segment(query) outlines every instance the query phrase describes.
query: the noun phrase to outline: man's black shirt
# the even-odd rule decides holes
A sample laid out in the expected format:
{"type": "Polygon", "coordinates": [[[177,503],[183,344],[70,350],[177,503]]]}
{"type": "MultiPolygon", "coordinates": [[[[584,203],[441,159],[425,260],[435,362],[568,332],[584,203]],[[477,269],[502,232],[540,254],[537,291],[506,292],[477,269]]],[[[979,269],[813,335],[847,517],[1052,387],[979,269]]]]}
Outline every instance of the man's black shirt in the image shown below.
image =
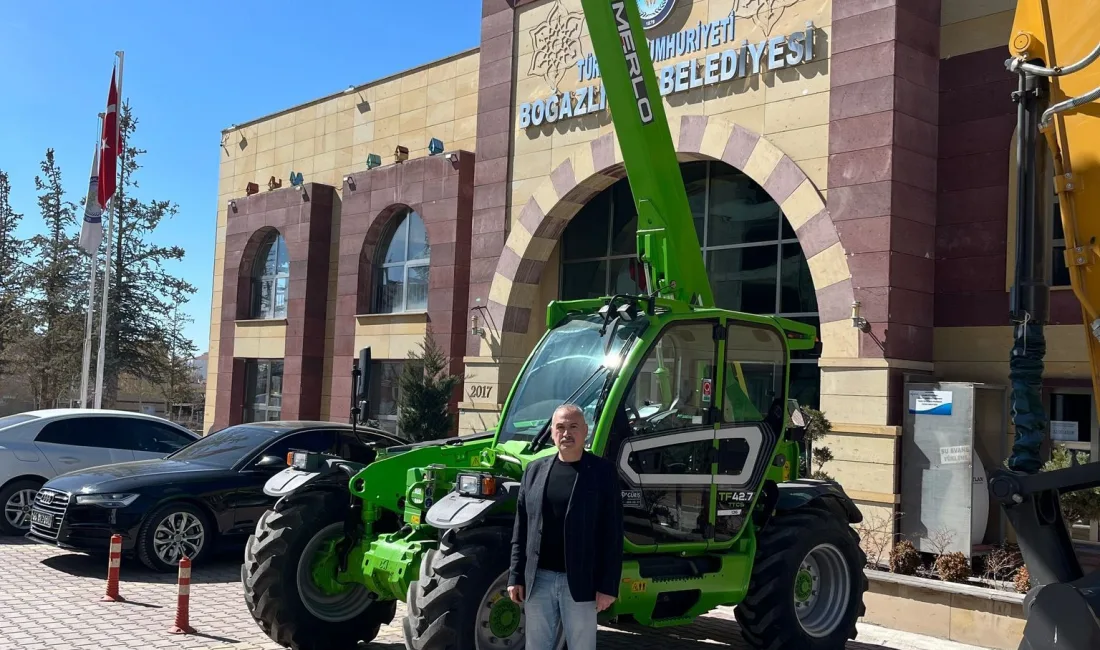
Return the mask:
{"type": "Polygon", "coordinates": [[[555,457],[547,479],[543,509],[543,523],[538,565],[540,569],[565,573],[565,541],[564,537],[566,512],[577,477],[578,462],[569,463],[555,457]]]}

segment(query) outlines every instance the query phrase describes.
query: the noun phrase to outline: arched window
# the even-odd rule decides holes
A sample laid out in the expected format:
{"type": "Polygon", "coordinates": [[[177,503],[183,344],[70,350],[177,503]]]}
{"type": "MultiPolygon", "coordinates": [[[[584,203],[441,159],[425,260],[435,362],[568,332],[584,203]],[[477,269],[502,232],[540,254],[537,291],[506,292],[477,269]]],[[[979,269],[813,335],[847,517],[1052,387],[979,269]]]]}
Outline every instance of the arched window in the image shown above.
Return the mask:
{"type": "Polygon", "coordinates": [[[289,279],[289,257],[285,240],[279,233],[273,233],[267,237],[261,245],[255,260],[252,272],[252,300],[250,317],[256,319],[277,319],[286,317],[289,279]]]}
{"type": "MultiPolygon", "coordinates": [[[[742,172],[723,162],[696,161],[681,164],[681,171],[715,301],[722,308],[764,315],[778,315],[820,327],[816,295],[805,256],[794,232],[778,205],[761,186],[742,172]]],[[[563,300],[593,298],[621,293],[638,293],[642,274],[635,260],[637,215],[628,180],[622,179],[589,201],[572,220],[562,235],[560,293],[563,300]]],[[[818,345],[813,351],[792,353],[790,397],[816,408],[819,400],[818,345]]]]}
{"type": "Polygon", "coordinates": [[[393,219],[392,224],[380,244],[375,273],[375,313],[391,313],[407,311],[422,311],[427,309],[428,280],[429,276],[430,249],[424,224],[419,214],[410,209],[405,209],[393,219]]]}

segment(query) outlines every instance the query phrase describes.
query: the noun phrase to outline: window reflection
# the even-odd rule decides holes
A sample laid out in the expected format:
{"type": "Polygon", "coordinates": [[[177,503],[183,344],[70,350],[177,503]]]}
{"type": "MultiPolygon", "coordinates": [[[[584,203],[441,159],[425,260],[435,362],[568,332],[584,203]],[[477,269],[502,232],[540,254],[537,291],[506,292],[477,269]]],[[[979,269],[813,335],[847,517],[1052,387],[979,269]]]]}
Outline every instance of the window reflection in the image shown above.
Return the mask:
{"type": "MultiPolygon", "coordinates": [[[[696,161],[680,164],[696,231],[718,307],[766,315],[777,315],[818,325],[816,294],[807,262],[796,235],[777,204],[760,185],[740,171],[722,162],[696,161]]],[[[620,293],[639,293],[643,275],[630,262],[635,259],[637,215],[628,180],[622,179],[589,201],[577,214],[562,235],[560,292],[563,300],[593,298],[620,293]]],[[[790,396],[809,406],[818,407],[819,380],[816,363],[820,355],[820,342],[813,351],[792,353],[790,396]]]]}
{"type": "Polygon", "coordinates": [[[249,359],[246,364],[246,397],[243,418],[244,422],[276,421],[281,419],[281,405],[283,370],[283,360],[249,359]]]}
{"type": "Polygon", "coordinates": [[[414,211],[408,209],[395,217],[391,229],[382,240],[377,259],[381,260],[375,271],[374,304],[376,313],[391,313],[407,311],[423,311],[427,309],[427,303],[430,251],[425,225],[419,214],[414,211]]]}
{"type": "Polygon", "coordinates": [[[287,314],[287,305],[289,278],[289,256],[285,240],[279,233],[272,233],[261,245],[257,253],[252,272],[252,301],[249,317],[259,319],[285,318],[287,314]]]}

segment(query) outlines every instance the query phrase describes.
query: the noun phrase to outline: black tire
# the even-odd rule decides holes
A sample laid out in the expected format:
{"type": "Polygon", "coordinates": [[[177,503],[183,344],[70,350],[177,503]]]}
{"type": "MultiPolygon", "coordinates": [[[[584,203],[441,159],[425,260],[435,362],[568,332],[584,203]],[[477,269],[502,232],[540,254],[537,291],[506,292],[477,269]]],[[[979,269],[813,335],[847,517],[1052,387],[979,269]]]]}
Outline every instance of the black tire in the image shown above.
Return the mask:
{"type": "MultiPolygon", "coordinates": [[[[744,601],[735,608],[735,615],[745,640],[750,646],[758,650],[843,650],[847,641],[856,638],[856,622],[866,612],[862,596],[869,586],[864,571],[866,556],[860,545],[858,535],[844,519],[825,507],[807,507],[773,517],[758,535],[756,555],[748,593],[744,601]],[[795,603],[796,584],[802,564],[816,548],[814,571],[829,573],[823,566],[835,561],[836,588],[847,595],[803,601],[813,611],[821,612],[818,607],[837,607],[832,613],[822,615],[828,622],[816,627],[812,636],[805,628],[814,626],[811,618],[805,624],[800,620],[795,603]]],[[[826,588],[826,576],[817,583],[817,593],[826,588]]]]}
{"type": "MultiPolygon", "coordinates": [[[[478,644],[479,615],[487,598],[499,592],[502,579],[505,585],[510,562],[511,528],[503,525],[449,532],[444,535],[438,550],[430,550],[423,557],[418,579],[410,584],[407,599],[407,613],[403,622],[404,641],[408,650],[487,650],[478,644]],[[487,593],[492,587],[494,594],[487,593]]],[[[522,608],[516,631],[506,637],[510,642],[509,647],[520,648],[524,647],[522,608]]],[[[486,630],[491,630],[487,621],[482,621],[486,630]]],[[[512,604],[500,603],[507,609],[512,604]]]]}
{"type": "MultiPolygon", "coordinates": [[[[314,491],[291,495],[280,500],[260,518],[255,532],[247,542],[241,573],[245,602],[250,613],[262,630],[274,641],[293,650],[351,650],[361,642],[368,643],[376,637],[382,625],[392,622],[396,609],[396,601],[383,602],[370,600],[366,608],[338,620],[324,620],[315,614],[304,600],[298,580],[299,569],[314,538],[329,534],[337,526],[342,526],[348,505],[347,494],[314,491]]],[[[364,587],[356,587],[355,598],[369,596],[364,587]]]]}
{"type": "MultiPolygon", "coordinates": [[[[157,527],[170,518],[180,521],[184,517],[191,517],[202,529],[202,542],[196,553],[188,552],[187,555],[193,566],[197,566],[208,555],[214,543],[214,530],[206,513],[195,505],[185,502],[174,502],[161,506],[145,519],[139,531],[135,547],[137,557],[143,565],[155,571],[167,573],[178,572],[178,558],[174,561],[166,561],[156,552],[157,527]]],[[[194,526],[190,526],[189,530],[194,532],[194,526]]]]}
{"type": "Polygon", "coordinates": [[[6,510],[9,499],[21,492],[31,490],[36,492],[44,485],[43,481],[31,479],[20,479],[9,483],[0,490],[0,535],[11,536],[24,535],[30,530],[29,510],[24,511],[25,527],[19,527],[8,521],[8,514],[6,510]]]}

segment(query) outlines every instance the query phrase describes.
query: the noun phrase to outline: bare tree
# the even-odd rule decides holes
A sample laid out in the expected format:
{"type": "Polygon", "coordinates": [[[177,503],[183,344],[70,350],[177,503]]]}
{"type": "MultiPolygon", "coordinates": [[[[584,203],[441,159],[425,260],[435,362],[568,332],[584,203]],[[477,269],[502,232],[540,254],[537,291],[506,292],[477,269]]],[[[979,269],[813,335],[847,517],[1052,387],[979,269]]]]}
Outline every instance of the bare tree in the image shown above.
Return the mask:
{"type": "Polygon", "coordinates": [[[876,511],[872,511],[864,516],[863,521],[854,525],[860,537],[861,546],[866,554],[868,567],[877,568],[889,565],[889,551],[893,545],[895,535],[896,523],[903,516],[902,512],[892,512],[888,515],[876,511]]]}
{"type": "Polygon", "coordinates": [[[939,556],[944,555],[954,542],[955,537],[955,533],[946,527],[942,527],[933,531],[930,531],[926,538],[929,547],[931,548],[934,555],[939,556]]]}

